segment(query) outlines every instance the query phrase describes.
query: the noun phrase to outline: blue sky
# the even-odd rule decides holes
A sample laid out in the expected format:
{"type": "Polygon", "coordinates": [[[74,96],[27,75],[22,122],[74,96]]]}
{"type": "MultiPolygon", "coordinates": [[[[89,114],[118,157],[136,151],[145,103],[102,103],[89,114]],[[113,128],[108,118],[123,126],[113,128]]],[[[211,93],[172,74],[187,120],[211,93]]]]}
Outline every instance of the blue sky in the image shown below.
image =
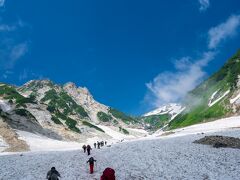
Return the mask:
{"type": "Polygon", "coordinates": [[[13,84],[20,85],[31,79],[40,79],[47,78],[61,84],[71,81],[80,86],[86,86],[98,101],[130,114],[140,114],[166,103],[180,101],[182,97],[204,79],[220,68],[228,58],[234,54],[239,48],[240,0],[161,0],[144,1],[140,0],[103,1],[59,0],[43,0],[39,1],[25,0],[20,1],[8,0],[0,0],[0,81],[13,84]]]}

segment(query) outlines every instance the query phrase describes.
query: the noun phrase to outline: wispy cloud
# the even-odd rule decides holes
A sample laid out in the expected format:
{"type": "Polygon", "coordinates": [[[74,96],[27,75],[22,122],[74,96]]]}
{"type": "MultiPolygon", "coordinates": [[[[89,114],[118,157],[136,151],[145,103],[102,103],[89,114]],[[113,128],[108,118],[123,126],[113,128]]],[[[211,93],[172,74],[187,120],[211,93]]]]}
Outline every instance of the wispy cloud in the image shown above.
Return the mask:
{"type": "Polygon", "coordinates": [[[208,32],[208,47],[209,49],[213,49],[217,47],[221,42],[227,39],[232,37],[237,34],[237,31],[239,27],[240,23],[240,15],[232,15],[224,22],[215,27],[211,28],[208,32]]]}
{"type": "Polygon", "coordinates": [[[0,24],[0,32],[7,32],[16,30],[16,26],[13,25],[13,26],[5,24],[0,24]]]}
{"type": "Polygon", "coordinates": [[[0,0],[0,7],[4,6],[5,0],[0,0]]]}
{"type": "Polygon", "coordinates": [[[17,60],[24,56],[27,53],[28,49],[28,44],[29,43],[26,42],[18,44],[13,47],[12,47],[11,51],[9,55],[9,65],[12,66],[15,62],[17,60]]]}
{"type": "Polygon", "coordinates": [[[209,29],[207,42],[208,44],[207,51],[203,53],[201,57],[197,59],[187,56],[179,59],[174,62],[174,70],[170,72],[163,72],[159,74],[150,82],[146,84],[148,91],[144,99],[150,106],[155,108],[167,103],[174,102],[179,102],[186,94],[197,86],[203,79],[206,75],[204,69],[208,64],[215,57],[219,44],[231,37],[237,34],[237,29],[240,24],[240,15],[232,15],[224,22],[216,26],[209,29]]]}
{"type": "Polygon", "coordinates": [[[209,8],[210,4],[209,0],[198,0],[200,5],[199,10],[201,11],[205,11],[209,8]]]}
{"type": "Polygon", "coordinates": [[[27,41],[24,37],[24,36],[18,34],[23,30],[24,30],[28,31],[29,27],[24,23],[20,20],[10,24],[2,23],[2,19],[0,22],[0,39],[1,37],[0,46],[0,70],[7,71],[5,70],[11,69],[14,67],[15,63],[27,53],[29,49],[29,41],[27,41]]]}
{"type": "Polygon", "coordinates": [[[0,32],[3,32],[1,33],[6,32],[11,32],[17,30],[19,28],[26,26],[26,24],[20,20],[18,20],[18,21],[12,24],[5,24],[0,22],[0,32]]]}
{"type": "Polygon", "coordinates": [[[178,102],[181,98],[185,96],[187,92],[191,90],[202,81],[206,74],[203,69],[208,63],[210,61],[215,57],[215,53],[210,51],[202,54],[204,55],[195,61],[189,57],[184,57],[179,60],[175,61],[175,72],[165,72],[161,73],[155,77],[152,81],[146,84],[149,91],[144,99],[151,102],[151,106],[156,107],[166,103],[174,102],[178,102]]]}

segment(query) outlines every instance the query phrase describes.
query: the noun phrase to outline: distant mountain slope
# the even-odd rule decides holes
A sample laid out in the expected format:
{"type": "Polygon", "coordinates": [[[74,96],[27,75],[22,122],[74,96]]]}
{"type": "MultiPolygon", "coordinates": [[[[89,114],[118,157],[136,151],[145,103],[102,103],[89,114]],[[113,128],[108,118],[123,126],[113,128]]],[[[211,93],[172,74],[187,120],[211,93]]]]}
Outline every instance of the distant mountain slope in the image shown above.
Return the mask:
{"type": "Polygon", "coordinates": [[[107,126],[124,135],[132,134],[126,129],[129,127],[140,127],[140,125],[136,120],[136,119],[129,116],[110,107],[97,102],[86,88],[76,87],[75,83],[68,83],[62,86],[54,83],[49,80],[32,80],[20,87],[17,87],[3,83],[0,83],[0,114],[1,120],[7,123],[12,129],[17,130],[25,131],[42,135],[53,139],[64,140],[83,141],[89,138],[94,137],[111,138],[101,127],[107,126]]]}
{"type": "Polygon", "coordinates": [[[193,90],[187,94],[184,102],[182,104],[187,107],[185,110],[170,122],[169,127],[170,129],[182,127],[202,122],[213,120],[218,118],[225,117],[233,115],[240,114],[240,49],[235,55],[226,62],[222,68],[193,90]]]}
{"type": "Polygon", "coordinates": [[[163,128],[168,125],[168,123],[172,120],[186,108],[181,105],[176,103],[171,103],[166,105],[165,105],[158,108],[150,112],[145,114],[140,118],[143,123],[145,124],[145,128],[151,130],[156,130],[160,128],[163,128]]]}

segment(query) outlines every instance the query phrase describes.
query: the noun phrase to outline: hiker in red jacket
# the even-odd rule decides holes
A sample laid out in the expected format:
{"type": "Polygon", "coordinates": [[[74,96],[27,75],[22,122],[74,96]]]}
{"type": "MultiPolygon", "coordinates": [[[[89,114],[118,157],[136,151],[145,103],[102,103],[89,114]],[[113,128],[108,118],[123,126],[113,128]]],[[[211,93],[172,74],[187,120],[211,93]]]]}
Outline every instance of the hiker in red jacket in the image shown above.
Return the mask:
{"type": "Polygon", "coordinates": [[[107,167],[109,168],[106,168],[103,172],[102,176],[101,176],[100,180],[115,180],[115,171],[111,168],[107,167]]]}
{"type": "Polygon", "coordinates": [[[96,160],[92,157],[90,158],[88,158],[90,159],[86,162],[89,163],[90,169],[90,174],[92,174],[94,170],[94,162],[96,162],[96,160]]]}

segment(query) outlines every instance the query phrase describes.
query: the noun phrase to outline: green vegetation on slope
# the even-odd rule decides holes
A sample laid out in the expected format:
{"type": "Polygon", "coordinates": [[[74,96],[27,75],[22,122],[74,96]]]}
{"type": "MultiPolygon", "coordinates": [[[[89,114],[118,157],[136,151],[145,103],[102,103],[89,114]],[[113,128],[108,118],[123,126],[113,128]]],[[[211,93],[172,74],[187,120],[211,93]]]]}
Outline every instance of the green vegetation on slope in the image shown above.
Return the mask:
{"type": "Polygon", "coordinates": [[[5,100],[6,99],[7,99],[12,102],[15,101],[17,106],[19,107],[21,106],[26,107],[25,103],[35,103],[35,102],[33,97],[30,98],[26,98],[18,93],[14,87],[13,87],[5,84],[0,86],[0,96],[3,96],[5,100]]]}
{"type": "Polygon", "coordinates": [[[58,119],[61,119],[65,121],[65,123],[68,127],[70,129],[73,131],[78,132],[76,133],[81,133],[81,130],[80,132],[79,128],[76,127],[77,123],[78,122],[68,117],[62,113],[61,114],[58,110],[55,114],[55,117],[54,115],[52,119],[56,124],[60,124],[60,123],[62,124],[60,120],[58,119]]]}
{"type": "Polygon", "coordinates": [[[169,128],[172,129],[191,125],[202,122],[213,120],[219,118],[224,117],[228,114],[231,113],[231,109],[229,109],[229,102],[228,98],[232,93],[232,92],[236,87],[238,76],[240,73],[240,51],[238,51],[233,57],[229,59],[219,71],[214,74],[208,79],[202,83],[192,91],[188,93],[185,99],[184,104],[187,108],[186,108],[185,112],[179,115],[170,123],[169,128]],[[222,96],[228,89],[232,91],[217,103],[210,107],[208,107],[208,103],[210,98],[214,92],[217,92],[213,100],[213,101],[222,96]]]}
{"type": "Polygon", "coordinates": [[[128,124],[132,123],[136,123],[138,121],[136,119],[129,116],[115,109],[111,108],[110,109],[109,111],[115,118],[120,119],[125,123],[128,124]]]}
{"type": "Polygon", "coordinates": [[[106,132],[100,128],[99,127],[94,125],[89,122],[85,121],[82,121],[82,124],[91,128],[93,128],[104,133],[106,132]]]}
{"type": "Polygon", "coordinates": [[[145,124],[149,124],[150,125],[149,129],[156,130],[161,128],[170,120],[170,116],[168,114],[165,114],[161,115],[155,115],[144,117],[143,116],[143,120],[145,124]]]}
{"type": "Polygon", "coordinates": [[[128,132],[125,128],[119,127],[119,131],[125,133],[123,134],[129,135],[130,134],[129,131],[128,132]]]}
{"type": "Polygon", "coordinates": [[[88,115],[84,108],[77,104],[67,93],[62,91],[58,94],[55,89],[52,89],[47,92],[46,92],[45,96],[41,101],[45,102],[48,101],[49,101],[47,110],[48,110],[53,113],[55,111],[58,109],[63,109],[63,114],[66,115],[77,113],[78,114],[83,118],[88,117],[88,115]]]}
{"type": "Polygon", "coordinates": [[[52,116],[51,119],[51,120],[57,124],[62,124],[62,123],[56,116],[52,116]]]}
{"type": "Polygon", "coordinates": [[[169,125],[170,129],[173,129],[187,126],[215,119],[223,117],[229,112],[228,108],[227,110],[220,102],[215,104],[211,107],[200,106],[192,110],[188,113],[183,113],[176,117],[169,125]]]}
{"type": "Polygon", "coordinates": [[[97,117],[98,117],[100,121],[107,122],[109,122],[113,119],[112,116],[107,114],[103,112],[99,112],[97,113],[97,117]]]}
{"type": "Polygon", "coordinates": [[[17,115],[23,116],[27,118],[30,118],[36,121],[37,121],[35,117],[28,111],[25,109],[16,109],[14,110],[17,115]]]}

